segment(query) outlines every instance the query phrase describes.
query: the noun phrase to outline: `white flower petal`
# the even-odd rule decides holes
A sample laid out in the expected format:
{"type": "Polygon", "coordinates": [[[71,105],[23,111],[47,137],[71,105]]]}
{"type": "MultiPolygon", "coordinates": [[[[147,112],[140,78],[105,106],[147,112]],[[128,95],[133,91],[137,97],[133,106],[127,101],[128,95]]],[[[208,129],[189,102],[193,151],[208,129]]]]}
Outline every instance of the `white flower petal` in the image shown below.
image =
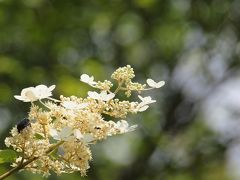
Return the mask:
{"type": "Polygon", "coordinates": [[[82,74],[80,77],[80,79],[81,81],[90,85],[93,86],[97,84],[94,80],[94,78],[92,75],[90,78],[90,76],[86,74],[82,74]]]}
{"type": "Polygon", "coordinates": [[[53,85],[48,88],[49,91],[53,91],[55,89],[56,85],[53,85]]]}
{"type": "Polygon", "coordinates": [[[30,102],[30,100],[23,98],[23,97],[18,95],[14,95],[14,98],[19,100],[22,101],[26,102],[30,102]]]}
{"type": "Polygon", "coordinates": [[[90,91],[89,90],[88,95],[90,98],[99,100],[100,99],[100,95],[96,92],[92,91],[90,91]]]}
{"type": "Polygon", "coordinates": [[[77,102],[71,101],[64,101],[63,103],[62,101],[62,106],[66,108],[67,109],[73,110],[82,109],[88,106],[88,103],[84,103],[78,104],[77,102]]]}
{"type": "Polygon", "coordinates": [[[20,97],[19,95],[15,95],[14,97],[19,100],[26,102],[28,102],[33,101],[31,102],[38,100],[37,94],[36,93],[34,87],[30,87],[22,89],[20,97]]]}
{"type": "Polygon", "coordinates": [[[46,85],[45,85],[39,84],[41,85],[38,85],[34,88],[37,90],[43,90],[48,89],[46,85]]]}
{"type": "Polygon", "coordinates": [[[83,141],[86,143],[90,143],[96,139],[92,136],[94,135],[88,134],[84,134],[83,137],[83,141]]]}
{"type": "Polygon", "coordinates": [[[43,85],[39,85],[35,87],[35,91],[39,99],[42,99],[52,96],[52,92],[51,92],[55,87],[55,85],[53,85],[48,88],[47,86],[43,85]]]}
{"type": "Polygon", "coordinates": [[[74,130],[74,135],[77,139],[81,140],[79,139],[83,139],[83,137],[84,137],[80,131],[81,130],[75,129],[74,130]]]}
{"type": "Polygon", "coordinates": [[[139,95],[138,96],[142,102],[140,102],[144,105],[154,103],[157,101],[155,100],[151,100],[153,99],[149,96],[145,97],[143,97],[139,95]]]}
{"type": "Polygon", "coordinates": [[[80,76],[80,80],[83,82],[88,83],[89,77],[87,74],[83,74],[80,76]]]}
{"type": "Polygon", "coordinates": [[[76,109],[77,105],[77,103],[73,101],[64,101],[63,103],[62,101],[62,106],[66,108],[67,109],[76,109]]]}
{"type": "Polygon", "coordinates": [[[54,139],[59,140],[61,139],[59,138],[57,130],[53,128],[50,128],[49,131],[49,133],[54,139]]]}
{"type": "Polygon", "coordinates": [[[147,83],[150,87],[154,87],[156,83],[155,81],[151,79],[147,79],[146,83],[147,81],[147,83]]]}
{"type": "Polygon", "coordinates": [[[59,136],[63,138],[63,139],[68,137],[73,133],[73,129],[69,127],[65,126],[67,127],[65,127],[60,131],[59,136]]]}
{"type": "Polygon", "coordinates": [[[49,130],[49,134],[55,139],[57,140],[61,140],[68,141],[73,139],[74,137],[72,136],[73,132],[72,128],[68,127],[64,127],[59,133],[56,129],[52,128],[49,130]]]}
{"type": "Polygon", "coordinates": [[[100,96],[101,100],[106,101],[108,101],[114,98],[115,96],[115,94],[113,93],[109,93],[108,95],[106,91],[102,91],[100,94],[100,96]]]}
{"type": "Polygon", "coordinates": [[[87,107],[88,105],[88,103],[80,103],[82,104],[78,104],[77,109],[82,109],[87,107]]]}
{"type": "Polygon", "coordinates": [[[138,110],[140,112],[142,112],[148,109],[150,107],[147,105],[143,105],[145,106],[140,106],[138,110]]]}
{"type": "Polygon", "coordinates": [[[140,98],[142,102],[139,103],[137,107],[137,111],[142,112],[148,109],[149,106],[147,105],[149,104],[157,102],[155,101],[157,100],[153,100],[150,96],[144,97],[143,97],[139,95],[138,97],[140,98]]]}
{"type": "Polygon", "coordinates": [[[133,131],[136,129],[137,125],[129,126],[128,122],[124,120],[122,120],[118,121],[115,125],[115,129],[116,128],[121,132],[119,133],[124,133],[128,132],[133,131]]]}
{"type": "Polygon", "coordinates": [[[49,134],[52,136],[54,136],[58,134],[56,129],[52,128],[49,129],[49,134]]]}
{"type": "Polygon", "coordinates": [[[136,128],[139,126],[136,124],[134,125],[133,125],[128,128],[128,132],[130,132],[136,130],[136,128]]]}
{"type": "Polygon", "coordinates": [[[155,88],[159,88],[165,85],[165,82],[163,81],[155,82],[155,81],[151,79],[147,79],[147,83],[150,87],[155,88]]]}
{"type": "Polygon", "coordinates": [[[104,101],[108,101],[115,97],[115,94],[113,93],[106,94],[108,93],[106,91],[102,91],[100,94],[96,92],[92,91],[89,91],[88,94],[89,97],[95,99],[104,101]]]}
{"type": "Polygon", "coordinates": [[[117,122],[115,127],[121,129],[125,129],[129,126],[127,121],[123,120],[121,120],[117,122]]]}
{"type": "Polygon", "coordinates": [[[156,84],[156,88],[159,88],[165,85],[165,81],[161,81],[157,83],[156,84]]]}
{"type": "Polygon", "coordinates": [[[74,136],[68,136],[61,139],[65,141],[70,141],[74,139],[74,136]]]}

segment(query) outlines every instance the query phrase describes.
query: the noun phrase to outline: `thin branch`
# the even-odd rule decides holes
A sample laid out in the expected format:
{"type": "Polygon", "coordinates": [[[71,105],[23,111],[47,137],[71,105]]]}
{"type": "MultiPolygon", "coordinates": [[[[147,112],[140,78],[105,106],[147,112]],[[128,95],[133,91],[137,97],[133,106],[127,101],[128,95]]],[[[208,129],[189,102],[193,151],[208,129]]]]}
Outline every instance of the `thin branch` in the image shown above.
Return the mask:
{"type": "MultiPolygon", "coordinates": [[[[40,158],[41,157],[34,157],[30,159],[25,162],[21,163],[17,166],[13,168],[7,172],[3,174],[0,176],[0,180],[2,180],[14,173],[22,169],[24,169],[24,167],[36,160],[40,158]]],[[[45,152],[48,155],[49,154],[62,144],[65,142],[63,141],[59,141],[59,142],[53,145],[45,152]]]]}

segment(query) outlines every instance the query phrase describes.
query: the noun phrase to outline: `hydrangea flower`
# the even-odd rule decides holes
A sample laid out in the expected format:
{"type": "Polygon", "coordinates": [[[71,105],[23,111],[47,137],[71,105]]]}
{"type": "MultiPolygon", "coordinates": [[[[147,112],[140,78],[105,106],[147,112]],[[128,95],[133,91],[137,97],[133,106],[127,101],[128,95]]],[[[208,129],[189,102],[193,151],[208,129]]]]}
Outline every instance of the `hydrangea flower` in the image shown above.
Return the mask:
{"type": "MultiPolygon", "coordinates": [[[[149,104],[156,102],[149,96],[144,97],[138,96],[141,102],[132,101],[129,99],[125,99],[121,95],[119,99],[114,97],[121,91],[126,95],[126,98],[130,97],[133,92],[140,93],[143,91],[161,87],[165,83],[162,81],[158,82],[148,79],[147,83],[151,88],[144,88],[147,85],[132,81],[135,75],[133,70],[129,64],[127,66],[118,68],[111,76],[116,82],[116,86],[113,86],[114,83],[108,80],[95,82],[93,77],[86,74],[81,75],[80,80],[99,90],[99,92],[89,91],[87,97],[78,97],[73,95],[68,97],[61,95],[59,100],[51,97],[55,85],[48,87],[44,85],[39,85],[35,87],[29,87],[22,90],[20,95],[14,95],[16,99],[26,102],[33,102],[39,100],[41,103],[31,103],[31,107],[26,120],[20,122],[10,132],[11,135],[4,140],[7,147],[12,147],[21,158],[16,159],[12,166],[21,170],[28,170],[34,173],[40,173],[44,176],[49,176],[51,171],[55,172],[59,175],[62,173],[71,173],[78,170],[84,177],[89,167],[89,163],[92,159],[91,147],[88,144],[94,144],[111,136],[128,132],[133,131],[137,128],[137,125],[129,125],[126,120],[122,120],[118,121],[118,119],[125,119],[129,113],[136,113],[144,111],[149,108],[149,104]],[[50,101],[42,101],[40,100],[46,98],[50,101]]],[[[7,177],[14,171],[10,171],[1,176],[7,177]]]]}
{"type": "Polygon", "coordinates": [[[55,129],[54,128],[50,128],[49,133],[53,138],[53,139],[58,140],[68,141],[73,139],[75,137],[71,134],[73,134],[73,129],[67,126],[65,127],[59,132],[55,129]]]}
{"type": "Polygon", "coordinates": [[[67,109],[74,110],[86,108],[88,105],[88,103],[80,103],[80,104],[76,102],[72,101],[64,101],[63,103],[62,101],[62,106],[66,108],[67,109]]]}
{"type": "Polygon", "coordinates": [[[94,77],[92,75],[90,78],[90,76],[86,74],[82,74],[80,77],[80,81],[81,81],[90,85],[91,86],[93,86],[97,84],[98,83],[94,81],[94,77]]]}
{"type": "Polygon", "coordinates": [[[55,87],[55,85],[53,85],[49,87],[48,87],[44,85],[39,85],[35,87],[31,87],[25,88],[22,90],[20,95],[16,95],[14,96],[15,98],[24,102],[31,102],[39,100],[50,97],[51,95],[52,97],[52,92],[55,87]]]}
{"type": "Polygon", "coordinates": [[[148,78],[150,79],[146,79],[148,80],[146,81],[149,86],[153,88],[159,88],[165,85],[165,81],[162,81],[156,82],[152,79],[148,78]]]}
{"type": "Polygon", "coordinates": [[[93,91],[89,91],[88,94],[89,97],[97,100],[108,101],[114,98],[115,96],[115,94],[113,93],[109,93],[109,94],[105,91],[100,92],[102,93],[98,93],[93,91]]]}
{"type": "Polygon", "coordinates": [[[149,105],[148,107],[148,104],[154,103],[157,101],[155,100],[151,100],[153,99],[149,96],[145,97],[143,97],[139,95],[138,96],[142,102],[137,106],[138,111],[141,112],[142,112],[148,109],[149,105]]]}
{"type": "Polygon", "coordinates": [[[137,125],[135,125],[129,126],[128,122],[124,120],[121,120],[117,122],[114,127],[120,131],[120,133],[124,133],[134,131],[137,127],[137,125]]]}

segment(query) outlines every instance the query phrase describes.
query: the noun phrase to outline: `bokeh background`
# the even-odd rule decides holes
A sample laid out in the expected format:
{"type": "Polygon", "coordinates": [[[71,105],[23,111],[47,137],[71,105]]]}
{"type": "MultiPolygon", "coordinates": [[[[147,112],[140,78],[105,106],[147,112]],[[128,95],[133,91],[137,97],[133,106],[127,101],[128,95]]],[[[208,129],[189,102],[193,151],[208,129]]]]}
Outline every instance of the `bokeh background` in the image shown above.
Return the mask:
{"type": "MultiPolygon", "coordinates": [[[[62,94],[84,96],[90,88],[79,81],[80,74],[85,73],[93,75],[99,80],[109,78],[111,73],[120,66],[130,64],[135,70],[137,76],[136,81],[144,82],[146,78],[151,77],[156,80],[165,80],[166,84],[162,89],[144,93],[151,96],[158,101],[148,111],[136,116],[129,116],[130,124],[140,124],[137,131],[120,136],[113,137],[92,147],[93,151],[93,160],[87,177],[81,178],[78,173],[58,177],[54,174],[47,178],[52,179],[114,180],[116,179],[135,180],[240,180],[240,45],[239,41],[240,31],[240,0],[234,0],[87,0],[0,0],[0,148],[4,148],[4,138],[9,135],[9,130],[20,120],[27,115],[29,105],[15,100],[12,95],[19,94],[22,88],[40,84],[57,85],[53,96],[57,97],[62,94]]],[[[44,179],[41,176],[23,172],[7,178],[11,180],[31,179],[36,180],[44,179]]],[[[0,173],[4,172],[9,166],[0,165],[0,173]]]]}

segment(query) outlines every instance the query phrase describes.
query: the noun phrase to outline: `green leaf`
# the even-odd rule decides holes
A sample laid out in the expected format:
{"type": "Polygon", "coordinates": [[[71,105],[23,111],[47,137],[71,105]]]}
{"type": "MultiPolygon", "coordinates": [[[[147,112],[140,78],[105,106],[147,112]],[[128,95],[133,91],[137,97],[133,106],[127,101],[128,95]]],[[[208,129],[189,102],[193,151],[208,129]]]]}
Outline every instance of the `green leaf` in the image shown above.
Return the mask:
{"type": "Polygon", "coordinates": [[[38,133],[37,133],[34,135],[35,139],[44,139],[44,136],[38,133]]]}
{"type": "Polygon", "coordinates": [[[58,148],[56,149],[50,153],[50,157],[54,160],[58,159],[59,155],[58,157],[58,148]]]}
{"type": "Polygon", "coordinates": [[[17,159],[17,154],[14,150],[8,149],[4,149],[6,150],[0,150],[0,163],[12,162],[15,161],[16,157],[17,159]]]}

